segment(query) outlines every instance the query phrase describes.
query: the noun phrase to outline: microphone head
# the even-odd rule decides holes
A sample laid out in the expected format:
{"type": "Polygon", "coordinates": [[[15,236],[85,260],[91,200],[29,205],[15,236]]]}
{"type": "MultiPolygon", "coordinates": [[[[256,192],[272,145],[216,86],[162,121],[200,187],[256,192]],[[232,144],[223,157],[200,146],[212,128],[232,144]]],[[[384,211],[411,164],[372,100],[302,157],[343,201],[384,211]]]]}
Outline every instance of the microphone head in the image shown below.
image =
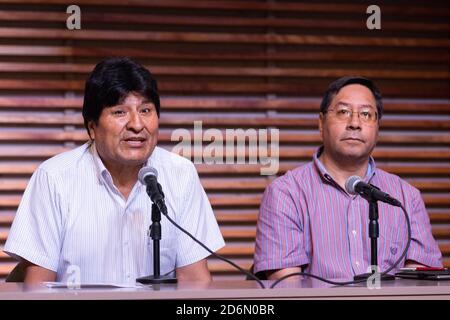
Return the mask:
{"type": "Polygon", "coordinates": [[[355,176],[351,176],[346,180],[345,187],[346,190],[349,194],[356,195],[357,193],[355,189],[356,184],[362,181],[362,180],[359,176],[353,175],[355,176]]]}
{"type": "Polygon", "coordinates": [[[138,180],[144,185],[148,184],[145,181],[147,177],[151,176],[155,178],[155,180],[158,176],[158,173],[156,169],[152,167],[148,166],[147,166],[140,168],[138,175],[138,180]]]}

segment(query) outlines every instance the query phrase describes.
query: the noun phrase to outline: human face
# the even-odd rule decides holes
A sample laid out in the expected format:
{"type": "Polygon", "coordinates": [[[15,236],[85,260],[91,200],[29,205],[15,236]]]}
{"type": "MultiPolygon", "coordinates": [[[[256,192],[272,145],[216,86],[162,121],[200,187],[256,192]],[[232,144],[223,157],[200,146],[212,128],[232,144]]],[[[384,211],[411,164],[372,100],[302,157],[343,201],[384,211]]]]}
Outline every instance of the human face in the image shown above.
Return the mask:
{"type": "Polygon", "coordinates": [[[141,166],[146,161],[153,151],[157,143],[158,133],[158,117],[154,104],[145,100],[142,96],[134,93],[129,93],[120,105],[104,108],[101,113],[97,125],[92,120],[89,124],[90,133],[92,138],[95,142],[97,150],[106,167],[110,170],[116,168],[141,166]]]}
{"type": "Polygon", "coordinates": [[[376,102],[372,93],[367,87],[357,84],[352,84],[344,87],[333,98],[326,114],[320,114],[319,127],[324,146],[324,155],[332,158],[336,161],[347,161],[351,160],[364,161],[368,159],[376,144],[379,127],[378,120],[372,123],[362,121],[359,114],[363,110],[371,110],[376,113],[376,102]],[[338,118],[333,110],[343,107],[347,107],[353,111],[351,118],[342,120],[338,118]]]}

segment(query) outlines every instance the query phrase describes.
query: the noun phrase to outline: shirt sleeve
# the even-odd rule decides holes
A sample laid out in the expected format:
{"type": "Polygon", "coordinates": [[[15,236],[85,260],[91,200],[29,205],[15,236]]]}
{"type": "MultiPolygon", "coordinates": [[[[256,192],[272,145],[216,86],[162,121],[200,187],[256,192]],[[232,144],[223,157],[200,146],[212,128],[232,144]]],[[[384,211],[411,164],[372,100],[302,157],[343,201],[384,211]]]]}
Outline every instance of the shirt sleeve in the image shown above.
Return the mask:
{"type": "Polygon", "coordinates": [[[288,177],[285,176],[276,180],[270,185],[265,190],[260,208],[257,227],[254,262],[254,273],[270,270],[276,270],[291,267],[297,267],[308,264],[310,259],[306,253],[304,242],[304,230],[302,220],[302,209],[300,205],[296,205],[295,201],[299,204],[303,199],[301,196],[295,197],[289,192],[288,177]]]}
{"type": "Polygon", "coordinates": [[[31,178],[25,191],[16,214],[5,245],[4,251],[11,256],[19,260],[24,259],[29,261],[34,264],[56,272],[58,268],[61,239],[61,219],[60,208],[55,181],[53,181],[43,169],[37,169],[31,178]]]}
{"type": "MultiPolygon", "coordinates": [[[[184,198],[182,212],[178,221],[181,226],[212,251],[214,252],[225,246],[225,243],[220,230],[208,198],[202,186],[197,172],[193,164],[190,163],[186,174],[188,174],[187,184],[184,189],[184,198]]],[[[178,248],[176,266],[177,268],[197,262],[207,257],[211,254],[188,236],[180,230],[178,230],[178,248]]]]}
{"type": "Polygon", "coordinates": [[[405,260],[413,260],[424,265],[431,266],[442,267],[442,256],[437,243],[433,237],[431,227],[430,220],[420,193],[418,190],[414,190],[414,194],[412,198],[412,211],[410,215],[411,229],[411,243],[405,260]]]}

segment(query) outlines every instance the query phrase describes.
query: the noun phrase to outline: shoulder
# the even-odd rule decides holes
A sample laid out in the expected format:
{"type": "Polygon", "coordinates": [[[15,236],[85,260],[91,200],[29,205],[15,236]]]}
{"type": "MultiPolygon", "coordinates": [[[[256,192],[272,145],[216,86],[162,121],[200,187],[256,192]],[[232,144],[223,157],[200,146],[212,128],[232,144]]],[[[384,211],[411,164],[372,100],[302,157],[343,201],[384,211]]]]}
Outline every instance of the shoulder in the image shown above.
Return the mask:
{"type": "Polygon", "coordinates": [[[189,189],[189,185],[199,179],[195,166],[191,161],[183,157],[162,148],[156,147],[153,152],[150,159],[149,164],[157,170],[159,180],[165,182],[165,184],[179,187],[183,189],[185,188],[189,189]]]}
{"type": "Polygon", "coordinates": [[[395,174],[389,173],[381,169],[377,168],[375,171],[375,175],[374,184],[382,190],[389,193],[391,192],[395,193],[395,191],[402,190],[410,193],[414,195],[420,195],[420,191],[405,180],[395,174]]]}
{"type": "Polygon", "coordinates": [[[182,169],[195,170],[195,166],[191,161],[179,155],[169,151],[163,148],[156,146],[152,154],[151,159],[152,164],[156,167],[172,170],[182,169]]]}
{"type": "Polygon", "coordinates": [[[44,172],[50,176],[56,176],[61,175],[69,171],[76,169],[79,165],[89,155],[89,143],[87,143],[68,151],[64,152],[53,157],[45,161],[38,167],[38,171],[44,172]]]}
{"type": "Polygon", "coordinates": [[[288,188],[296,186],[296,187],[300,188],[307,184],[309,184],[311,179],[312,174],[315,170],[314,165],[311,161],[307,163],[288,171],[283,175],[275,179],[270,185],[271,186],[277,188],[288,188]]]}
{"type": "Polygon", "coordinates": [[[288,194],[295,198],[306,191],[307,189],[311,188],[314,181],[314,165],[311,161],[292,170],[287,171],[285,174],[277,178],[269,184],[265,191],[266,195],[288,194]]]}

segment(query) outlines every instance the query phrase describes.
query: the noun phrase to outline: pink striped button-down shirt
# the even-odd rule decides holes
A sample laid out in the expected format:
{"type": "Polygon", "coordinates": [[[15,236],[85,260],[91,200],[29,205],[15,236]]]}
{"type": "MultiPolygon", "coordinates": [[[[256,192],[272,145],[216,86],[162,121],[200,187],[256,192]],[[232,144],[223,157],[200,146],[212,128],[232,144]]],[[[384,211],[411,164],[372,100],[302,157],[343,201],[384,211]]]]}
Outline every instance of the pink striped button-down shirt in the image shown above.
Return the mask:
{"type": "MultiPolygon", "coordinates": [[[[274,181],[265,190],[258,219],[254,265],[254,272],[301,266],[305,266],[304,272],[310,273],[330,279],[349,279],[355,275],[370,271],[370,241],[368,233],[368,202],[360,196],[351,196],[340,187],[327,172],[318,159],[319,150],[312,162],[288,172],[274,181]]],[[[432,235],[429,218],[419,191],[397,176],[376,168],[372,157],[365,180],[378,187],[403,203],[408,213],[411,222],[412,238],[410,247],[405,260],[412,260],[428,266],[442,266],[442,256],[437,244],[432,235]]],[[[382,272],[392,265],[401,255],[407,242],[407,229],[404,215],[401,209],[379,202],[378,265],[382,272]]],[[[404,260],[398,267],[404,265],[404,260]]]]}

